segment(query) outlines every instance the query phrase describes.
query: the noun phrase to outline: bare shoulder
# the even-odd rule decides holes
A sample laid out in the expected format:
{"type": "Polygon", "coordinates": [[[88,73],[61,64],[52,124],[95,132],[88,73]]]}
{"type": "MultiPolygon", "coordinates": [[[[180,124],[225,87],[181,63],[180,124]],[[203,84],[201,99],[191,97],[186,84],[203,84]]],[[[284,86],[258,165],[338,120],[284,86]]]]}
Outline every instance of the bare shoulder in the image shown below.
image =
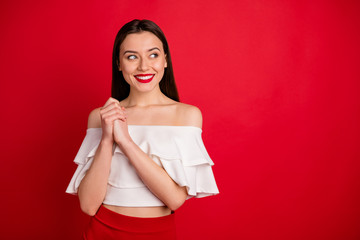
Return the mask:
{"type": "Polygon", "coordinates": [[[90,112],[88,119],[88,128],[100,128],[101,126],[101,120],[100,111],[100,107],[98,108],[96,108],[90,112]]]}
{"type": "Polygon", "coordinates": [[[187,126],[193,126],[197,127],[202,128],[202,122],[203,122],[201,110],[197,107],[193,105],[182,103],[177,103],[177,116],[182,125],[187,126]]]}

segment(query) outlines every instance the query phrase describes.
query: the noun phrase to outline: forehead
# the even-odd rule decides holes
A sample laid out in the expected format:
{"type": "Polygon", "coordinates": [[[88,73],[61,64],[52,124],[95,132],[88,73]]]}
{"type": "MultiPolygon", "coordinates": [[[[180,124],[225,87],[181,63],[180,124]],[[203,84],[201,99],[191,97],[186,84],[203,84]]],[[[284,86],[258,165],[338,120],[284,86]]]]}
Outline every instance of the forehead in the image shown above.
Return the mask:
{"type": "Polygon", "coordinates": [[[120,47],[120,51],[132,50],[137,51],[146,51],[154,47],[157,47],[163,51],[163,46],[161,41],[157,36],[150,32],[144,31],[143,32],[137,33],[133,33],[126,36],[120,47]]]}

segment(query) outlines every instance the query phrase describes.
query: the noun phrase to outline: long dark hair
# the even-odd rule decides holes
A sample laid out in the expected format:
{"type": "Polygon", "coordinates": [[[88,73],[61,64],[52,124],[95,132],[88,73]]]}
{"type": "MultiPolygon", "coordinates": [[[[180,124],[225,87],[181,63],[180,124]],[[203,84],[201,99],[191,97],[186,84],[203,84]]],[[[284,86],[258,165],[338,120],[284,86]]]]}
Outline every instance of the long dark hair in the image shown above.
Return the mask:
{"type": "Polygon", "coordinates": [[[165,68],[163,77],[159,84],[161,92],[170,98],[174,100],[179,102],[179,98],[175,82],[173,71],[171,58],[169,49],[167,41],[164,34],[160,28],[153,22],[149,20],[142,20],[134,19],[123,26],[119,31],[116,36],[113,49],[112,64],[112,79],[111,96],[119,101],[120,101],[128,97],[130,90],[130,86],[125,80],[122,74],[119,70],[119,58],[120,46],[128,34],[137,33],[144,31],[147,31],[152,33],[160,39],[163,45],[163,48],[166,55],[167,67],[165,68]]]}

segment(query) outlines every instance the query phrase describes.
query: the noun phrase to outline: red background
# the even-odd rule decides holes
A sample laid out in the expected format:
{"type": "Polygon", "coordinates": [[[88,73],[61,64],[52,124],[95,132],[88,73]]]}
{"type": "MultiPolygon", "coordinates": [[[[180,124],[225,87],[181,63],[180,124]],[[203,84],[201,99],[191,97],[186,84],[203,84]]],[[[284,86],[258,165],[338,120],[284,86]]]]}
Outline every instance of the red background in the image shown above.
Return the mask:
{"type": "Polygon", "coordinates": [[[92,109],[102,106],[110,95],[111,77],[111,52],[116,33],[123,24],[135,18],[153,20],[163,29],[169,42],[177,84],[182,101],[199,107],[204,115],[203,140],[215,164],[213,168],[220,192],[217,196],[200,199],[189,199],[176,213],[179,239],[360,239],[360,150],[360,97],[359,44],[360,40],[359,1],[234,1],[168,1],[56,1],[2,1],[0,9],[1,43],[1,157],[1,239],[80,239],[81,233],[89,217],[81,212],[77,198],[64,192],[76,168],[73,160],[85,135],[88,114],[92,109]]]}

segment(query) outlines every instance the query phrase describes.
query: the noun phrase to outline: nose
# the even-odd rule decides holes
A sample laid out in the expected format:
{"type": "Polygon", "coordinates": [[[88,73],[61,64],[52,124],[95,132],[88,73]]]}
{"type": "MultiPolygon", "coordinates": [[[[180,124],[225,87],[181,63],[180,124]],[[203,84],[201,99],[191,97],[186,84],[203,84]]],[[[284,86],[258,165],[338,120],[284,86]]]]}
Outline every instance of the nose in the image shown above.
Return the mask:
{"type": "Polygon", "coordinates": [[[147,59],[145,58],[141,58],[139,62],[138,69],[140,71],[145,71],[149,69],[149,63],[147,59]]]}

